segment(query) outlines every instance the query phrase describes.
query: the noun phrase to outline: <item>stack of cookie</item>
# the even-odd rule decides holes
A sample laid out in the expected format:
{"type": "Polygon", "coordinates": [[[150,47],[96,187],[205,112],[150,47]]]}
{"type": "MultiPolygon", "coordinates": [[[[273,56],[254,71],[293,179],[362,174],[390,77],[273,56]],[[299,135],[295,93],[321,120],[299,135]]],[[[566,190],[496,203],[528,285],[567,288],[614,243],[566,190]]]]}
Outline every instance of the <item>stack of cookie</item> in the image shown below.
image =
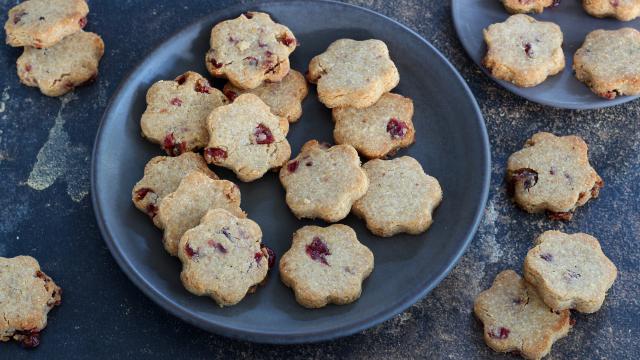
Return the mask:
{"type": "Polygon", "coordinates": [[[97,76],[99,62],[104,52],[104,43],[98,34],[82,31],[87,24],[88,6],[85,0],[26,0],[11,9],[5,27],[7,45],[24,48],[23,54],[17,59],[17,73],[22,83],[28,86],[38,87],[43,94],[50,96],[60,96],[72,90],[76,87],[93,81],[97,76]]]}

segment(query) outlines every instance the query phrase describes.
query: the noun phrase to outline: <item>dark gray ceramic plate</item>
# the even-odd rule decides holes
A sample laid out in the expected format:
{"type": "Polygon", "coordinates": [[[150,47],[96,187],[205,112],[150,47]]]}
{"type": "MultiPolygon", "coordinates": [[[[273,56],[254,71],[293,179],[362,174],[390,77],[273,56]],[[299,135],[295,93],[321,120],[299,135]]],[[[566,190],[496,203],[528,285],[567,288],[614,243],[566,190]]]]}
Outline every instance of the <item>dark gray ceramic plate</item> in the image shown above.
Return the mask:
{"type": "MultiPolygon", "coordinates": [[[[266,4],[236,6],[211,15],[187,27],[151,52],[122,84],[106,110],[95,144],[92,167],[92,196],[97,219],[104,238],[115,259],[134,283],[153,300],[173,314],[197,326],[223,335],[260,342],[289,343],[325,340],[351,334],[379,323],[400,312],[427,294],[453,267],[471,240],[479,222],[488,192],[490,157],[487,135],[481,114],[471,93],[460,76],[441,54],[421,37],[397,22],[365,9],[333,2],[287,1],[266,4]],[[145,93],[152,83],[161,79],[171,79],[189,69],[206,74],[203,62],[211,27],[219,21],[235,17],[248,10],[264,11],[292,29],[302,45],[291,55],[292,67],[304,72],[311,57],[325,50],[332,41],[346,37],[358,39],[379,38],[386,42],[401,74],[401,83],[394,91],[413,98],[415,105],[416,143],[401,155],[408,154],[418,159],[428,173],[438,178],[444,190],[444,201],[435,214],[435,223],[428,232],[418,236],[398,236],[387,239],[372,236],[360,220],[350,216],[342,222],[354,228],[362,242],[375,253],[375,270],[365,282],[362,297],[353,304],[308,311],[297,304],[291,291],[280,282],[277,268],[271,271],[267,284],[235,306],[220,309],[211,299],[191,295],[182,286],[179,279],[180,265],[178,260],[167,255],[161,244],[161,234],[146,217],[131,205],[130,190],[142,174],[144,165],[152,157],[160,154],[159,148],[140,138],[139,119],[145,108],[145,93]]],[[[269,173],[261,180],[247,184],[240,184],[243,209],[263,228],[263,241],[280,255],[288,249],[292,234],[297,228],[314,222],[297,220],[284,203],[284,193],[275,173],[269,173]]],[[[313,86],[304,106],[302,120],[292,126],[288,137],[295,155],[304,142],[312,138],[332,142],[332,122],[329,110],[320,104],[313,86]]],[[[215,169],[221,177],[236,181],[231,172],[215,169]]]]}
{"type": "MultiPolygon", "coordinates": [[[[640,30],[640,20],[624,22],[613,19],[600,19],[592,17],[585,12],[579,0],[561,0],[560,5],[556,7],[548,8],[541,14],[531,15],[538,20],[554,22],[560,26],[564,35],[564,41],[563,48],[566,60],[566,66],[563,72],[549,78],[540,85],[530,88],[520,88],[508,82],[493,79],[499,84],[508,90],[531,101],[554,107],[573,109],[588,109],[599,108],[621,104],[638,98],[638,96],[622,96],[610,101],[599,97],[593,93],[582,83],[577,80],[572,72],[573,54],[582,44],[587,34],[595,29],[616,29],[624,27],[632,27],[640,30]]],[[[499,0],[452,0],[452,14],[455,28],[461,42],[469,55],[484,72],[489,75],[486,69],[481,65],[481,61],[486,51],[482,30],[491,24],[504,21],[510,16],[506,11],[499,0]]]]}

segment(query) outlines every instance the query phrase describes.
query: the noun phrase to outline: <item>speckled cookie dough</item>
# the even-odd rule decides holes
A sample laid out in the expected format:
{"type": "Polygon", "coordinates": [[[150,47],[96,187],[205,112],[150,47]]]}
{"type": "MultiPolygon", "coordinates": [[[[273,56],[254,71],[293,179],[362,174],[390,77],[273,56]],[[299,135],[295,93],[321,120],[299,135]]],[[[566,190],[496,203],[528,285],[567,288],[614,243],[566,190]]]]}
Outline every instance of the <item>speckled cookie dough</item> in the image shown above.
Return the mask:
{"type": "Polygon", "coordinates": [[[605,185],[603,181],[589,163],[587,145],[582,138],[574,135],[558,137],[550,133],[540,132],[527,141],[524,148],[509,157],[507,165],[507,179],[513,189],[515,202],[531,214],[546,210],[551,218],[557,220],[571,220],[574,209],[585,204],[589,199],[598,197],[600,189],[605,185]]]}
{"type": "Polygon", "coordinates": [[[511,82],[520,87],[531,87],[539,84],[546,80],[548,76],[554,75],[562,71],[565,66],[565,58],[562,49],[563,35],[559,26],[550,22],[540,22],[527,15],[520,14],[509,17],[505,22],[493,24],[483,31],[485,41],[487,45],[487,53],[483,60],[483,64],[495,78],[511,82]]]}
{"type": "Polygon", "coordinates": [[[290,68],[289,55],[295,50],[297,43],[295,36],[286,26],[274,22],[268,14],[259,12],[248,12],[234,19],[221,22],[214,26],[211,32],[210,49],[206,55],[206,65],[209,72],[215,77],[226,77],[234,86],[244,89],[252,89],[258,87],[264,81],[281,81],[288,73],[290,68]]]}
{"type": "Polygon", "coordinates": [[[558,5],[560,0],[501,0],[502,3],[507,11],[512,14],[523,13],[542,13],[546,7],[554,6],[558,5]]]}
{"type": "Polygon", "coordinates": [[[325,52],[313,58],[310,62],[307,77],[310,82],[316,84],[319,100],[329,108],[348,106],[361,108],[373,105],[382,95],[397,86],[399,82],[399,73],[394,63],[390,58],[388,49],[385,43],[376,39],[361,41],[346,39],[341,39],[332,43],[325,52]]]}
{"type": "Polygon", "coordinates": [[[356,150],[351,145],[339,145],[331,146],[319,143],[315,140],[310,140],[303,146],[299,155],[280,169],[280,180],[286,191],[286,203],[297,218],[319,218],[329,222],[336,222],[347,216],[354,202],[365,194],[369,185],[369,182],[365,173],[361,168],[361,163],[356,150]]]}
{"type": "Polygon", "coordinates": [[[630,21],[640,16],[640,0],[583,0],[583,6],[586,12],[595,17],[614,17],[619,20],[624,21],[630,21]]]}
{"type": "Polygon", "coordinates": [[[362,155],[369,158],[382,158],[395,153],[398,149],[407,147],[415,141],[415,131],[412,119],[414,110],[412,100],[397,94],[386,93],[372,106],[365,108],[341,107],[332,109],[332,116],[335,123],[333,135],[337,144],[350,144],[362,155]]]}
{"type": "Polygon", "coordinates": [[[298,230],[294,234],[291,248],[282,256],[279,266],[281,279],[285,285],[293,289],[297,302],[301,305],[308,308],[319,308],[330,304],[348,304],[358,299],[362,291],[362,283],[372,272],[374,265],[374,257],[372,252],[358,241],[355,231],[346,225],[335,224],[324,228],[316,226],[306,226],[298,230]]]}
{"type": "Polygon", "coordinates": [[[206,119],[213,109],[228,103],[227,99],[221,91],[210,86],[209,81],[197,73],[189,71],[179,76],[173,81],[162,80],[155,83],[149,88],[146,97],[147,107],[141,118],[141,125],[142,135],[151,142],[160,144],[168,155],[175,156],[205,147],[208,142],[209,137],[206,126],[206,119]]]}
{"type": "Polygon", "coordinates": [[[598,241],[595,237],[584,233],[568,234],[558,231],[546,231],[537,238],[535,247],[528,251],[524,265],[524,276],[527,281],[534,286],[547,305],[555,310],[575,309],[580,312],[591,313],[598,311],[602,306],[607,292],[617,277],[617,268],[604,254],[598,241]]]}
{"type": "Polygon", "coordinates": [[[17,73],[22,83],[28,86],[38,87],[42,93],[48,96],[61,96],[71,91],[76,87],[92,82],[97,77],[99,63],[104,53],[104,43],[99,35],[89,32],[80,31],[65,38],[50,48],[37,49],[33,47],[25,47],[23,53],[17,60],[17,73]]]}
{"type": "Polygon", "coordinates": [[[607,99],[612,99],[619,95],[640,95],[640,46],[640,32],[632,28],[624,28],[612,31],[602,30],[596,30],[588,34],[582,46],[575,52],[573,69],[578,80],[582,81],[596,94],[607,99]]]}
{"type": "Polygon", "coordinates": [[[484,339],[488,346],[498,352],[517,352],[526,359],[540,359],[549,353],[554,342],[567,335],[571,327],[570,310],[564,310],[555,312],[546,305],[537,293],[534,287],[525,281],[513,270],[506,270],[497,275],[491,288],[480,293],[474,302],[474,313],[484,325],[484,339]]]}

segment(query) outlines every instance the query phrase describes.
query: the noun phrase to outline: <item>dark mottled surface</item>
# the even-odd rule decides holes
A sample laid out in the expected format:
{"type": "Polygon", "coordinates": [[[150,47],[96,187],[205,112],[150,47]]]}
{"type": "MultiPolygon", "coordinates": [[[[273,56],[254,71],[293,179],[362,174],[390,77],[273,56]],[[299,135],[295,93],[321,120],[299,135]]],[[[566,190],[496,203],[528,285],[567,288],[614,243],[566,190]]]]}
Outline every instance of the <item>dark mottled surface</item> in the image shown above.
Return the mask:
{"type": "MultiPolygon", "coordinates": [[[[142,57],[165,38],[197,17],[234,3],[230,1],[92,1],[88,29],[102,34],[107,48],[97,83],[61,100],[42,96],[37,90],[20,86],[14,69],[19,50],[0,45],[0,157],[0,256],[31,255],[39,259],[43,268],[65,288],[63,306],[53,311],[40,348],[29,352],[14,344],[0,344],[0,358],[11,359],[39,356],[43,358],[130,357],[140,358],[211,357],[300,358],[502,358],[483,345],[481,328],[471,311],[474,296],[488,286],[497,272],[509,268],[520,270],[523,258],[536,235],[547,229],[588,232],[599,238],[607,255],[618,265],[620,274],[600,312],[587,316],[578,315],[575,328],[554,346],[550,358],[587,358],[634,359],[640,357],[640,283],[640,199],[640,101],[605,110],[589,111],[563,111],[531,104],[497,87],[465,56],[452,28],[449,1],[350,1],[395,18],[423,35],[448,57],[470,85],[485,116],[492,147],[493,167],[490,197],[480,230],[465,256],[445,281],[426,298],[386,323],[357,335],[324,344],[291,346],[265,346],[233,341],[199,330],[164,312],[149,300],[120,271],[100,237],[88,197],[90,151],[101,114],[120,81],[142,57]],[[528,215],[514,207],[505,193],[503,179],[506,158],[534,132],[542,130],[583,136],[590,146],[591,161],[607,183],[599,198],[580,209],[572,222],[566,224],[549,222],[542,216],[528,215]]],[[[0,0],[3,14],[18,1],[0,0]]]]}

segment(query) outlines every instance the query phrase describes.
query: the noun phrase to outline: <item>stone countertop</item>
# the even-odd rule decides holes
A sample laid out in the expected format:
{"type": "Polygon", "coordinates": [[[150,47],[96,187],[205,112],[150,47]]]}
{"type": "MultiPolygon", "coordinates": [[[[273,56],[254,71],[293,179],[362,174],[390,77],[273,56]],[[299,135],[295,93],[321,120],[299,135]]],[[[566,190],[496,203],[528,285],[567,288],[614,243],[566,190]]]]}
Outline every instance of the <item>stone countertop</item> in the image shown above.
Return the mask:
{"type": "MultiPolygon", "coordinates": [[[[605,251],[619,268],[619,276],[600,311],[589,316],[577,315],[574,330],[554,346],[550,358],[640,358],[640,272],[640,100],[604,110],[582,111],[559,110],[530,103],[498,87],[466,56],[453,30],[449,1],[393,0],[363,0],[350,2],[376,10],[411,27],[438,48],[453,62],[473,91],[485,117],[492,148],[492,183],[484,218],[473,243],[450,275],[424,299],[386,323],[353,336],[320,344],[288,346],[260,345],[230,340],[192,327],[159,308],[131,283],[115,263],[98,231],[88,194],[91,150],[101,115],[120,81],[144,55],[168,36],[203,15],[231,5],[233,1],[100,1],[92,0],[88,29],[99,33],[107,44],[97,83],[62,98],[48,98],[32,88],[19,85],[14,63],[22,50],[0,46],[0,160],[0,194],[0,256],[31,255],[38,259],[45,271],[64,286],[63,306],[52,312],[39,349],[27,351],[14,344],[0,344],[0,358],[86,358],[91,355],[102,358],[201,358],[224,357],[333,359],[338,358],[510,358],[494,354],[482,341],[482,328],[471,313],[474,296],[489,286],[497,272],[510,268],[520,271],[522,261],[534,238],[546,229],[591,233],[600,239],[605,251]],[[606,182],[600,197],[579,210],[571,223],[548,222],[543,215],[528,215],[515,207],[505,193],[504,177],[506,158],[536,131],[581,135],[590,146],[590,160],[606,182]]],[[[0,0],[3,15],[19,1],[0,0]]]]}

